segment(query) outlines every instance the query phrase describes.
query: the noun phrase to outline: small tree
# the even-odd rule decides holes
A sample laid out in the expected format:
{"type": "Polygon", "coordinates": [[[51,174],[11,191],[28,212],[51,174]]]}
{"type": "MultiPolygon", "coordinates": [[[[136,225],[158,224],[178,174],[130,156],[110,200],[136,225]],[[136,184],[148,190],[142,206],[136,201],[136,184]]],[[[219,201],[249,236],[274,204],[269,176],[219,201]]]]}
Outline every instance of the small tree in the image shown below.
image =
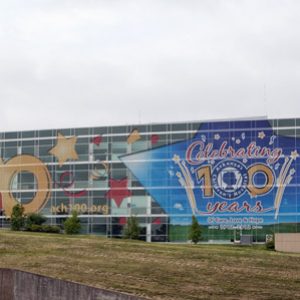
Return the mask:
{"type": "Polygon", "coordinates": [[[80,231],[81,227],[80,220],[79,220],[77,211],[73,211],[72,214],[72,216],[67,219],[64,223],[64,229],[66,234],[78,234],[80,231]]]}
{"type": "Polygon", "coordinates": [[[192,219],[192,223],[190,229],[189,235],[189,239],[195,244],[197,244],[201,239],[201,228],[198,222],[196,217],[193,214],[192,219]]]}
{"type": "Polygon", "coordinates": [[[24,208],[21,204],[17,204],[13,207],[11,217],[11,229],[15,231],[19,231],[24,225],[25,218],[24,217],[24,208]]]}
{"type": "Polygon", "coordinates": [[[127,223],[125,226],[123,233],[123,237],[127,239],[138,239],[140,234],[140,230],[137,218],[135,216],[131,216],[127,219],[127,223]]]}

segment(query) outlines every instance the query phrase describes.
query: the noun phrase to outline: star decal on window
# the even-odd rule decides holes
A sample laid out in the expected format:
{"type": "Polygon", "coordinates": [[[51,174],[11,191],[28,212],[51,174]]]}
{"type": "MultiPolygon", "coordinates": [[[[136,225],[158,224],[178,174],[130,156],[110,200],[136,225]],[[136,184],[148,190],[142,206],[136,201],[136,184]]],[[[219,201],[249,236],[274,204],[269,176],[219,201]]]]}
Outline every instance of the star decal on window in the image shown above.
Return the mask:
{"type": "Polygon", "coordinates": [[[74,136],[67,138],[63,135],[59,133],[58,132],[56,145],[51,149],[50,148],[49,153],[57,158],[60,167],[68,160],[78,160],[78,156],[75,147],[77,139],[77,138],[78,137],[74,136]]]}

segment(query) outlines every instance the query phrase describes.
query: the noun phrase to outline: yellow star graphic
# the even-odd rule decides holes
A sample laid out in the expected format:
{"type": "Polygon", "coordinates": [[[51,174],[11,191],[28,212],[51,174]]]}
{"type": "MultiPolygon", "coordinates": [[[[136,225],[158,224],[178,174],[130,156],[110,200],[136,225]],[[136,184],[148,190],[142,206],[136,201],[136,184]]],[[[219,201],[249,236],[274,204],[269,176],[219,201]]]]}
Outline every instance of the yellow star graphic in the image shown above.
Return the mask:
{"type": "Polygon", "coordinates": [[[296,160],[299,156],[298,152],[296,151],[298,150],[295,150],[291,152],[291,156],[290,157],[294,160],[296,160]]]}
{"type": "Polygon", "coordinates": [[[78,158],[77,151],[76,153],[75,147],[77,139],[77,137],[75,136],[68,138],[67,138],[60,133],[58,133],[57,138],[57,142],[55,146],[51,149],[50,148],[49,153],[56,157],[58,160],[60,168],[66,161],[70,159],[77,160],[78,158]]]}
{"type": "Polygon", "coordinates": [[[178,164],[180,162],[180,158],[176,153],[173,157],[173,161],[178,164]]]}
{"type": "Polygon", "coordinates": [[[258,138],[263,139],[265,138],[265,133],[262,131],[258,133],[258,138]]]}

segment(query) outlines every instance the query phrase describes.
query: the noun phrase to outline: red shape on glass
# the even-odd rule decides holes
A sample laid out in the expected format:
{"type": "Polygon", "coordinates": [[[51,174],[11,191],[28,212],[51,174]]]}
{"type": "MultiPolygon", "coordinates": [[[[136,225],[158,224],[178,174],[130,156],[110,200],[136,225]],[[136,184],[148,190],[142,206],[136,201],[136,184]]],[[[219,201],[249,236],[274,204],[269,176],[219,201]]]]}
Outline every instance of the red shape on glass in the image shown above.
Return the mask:
{"type": "Polygon", "coordinates": [[[110,189],[106,194],[106,198],[110,199],[114,199],[115,203],[116,203],[117,207],[120,207],[124,199],[132,195],[131,191],[127,188],[128,181],[127,178],[119,180],[111,179],[110,180],[110,189]]]}
{"type": "Polygon", "coordinates": [[[119,220],[119,224],[122,225],[126,225],[127,223],[127,218],[125,217],[120,217],[119,220]]]}
{"type": "Polygon", "coordinates": [[[96,145],[99,146],[102,141],[102,136],[99,135],[97,136],[93,138],[92,138],[91,142],[96,145]]]}
{"type": "Polygon", "coordinates": [[[65,171],[67,172],[62,173],[60,177],[60,180],[59,185],[63,190],[65,195],[69,197],[71,197],[78,198],[87,195],[87,190],[82,190],[78,192],[71,192],[66,189],[69,188],[74,184],[74,180],[73,175],[71,172],[65,171]],[[70,177],[70,183],[64,184],[64,181],[65,177],[70,177]]]}
{"type": "Polygon", "coordinates": [[[151,143],[152,145],[156,144],[159,140],[159,136],[156,134],[155,134],[151,136],[151,143]]]}
{"type": "Polygon", "coordinates": [[[152,224],[159,225],[161,224],[161,222],[160,218],[157,218],[153,220],[152,223],[152,224]]]}

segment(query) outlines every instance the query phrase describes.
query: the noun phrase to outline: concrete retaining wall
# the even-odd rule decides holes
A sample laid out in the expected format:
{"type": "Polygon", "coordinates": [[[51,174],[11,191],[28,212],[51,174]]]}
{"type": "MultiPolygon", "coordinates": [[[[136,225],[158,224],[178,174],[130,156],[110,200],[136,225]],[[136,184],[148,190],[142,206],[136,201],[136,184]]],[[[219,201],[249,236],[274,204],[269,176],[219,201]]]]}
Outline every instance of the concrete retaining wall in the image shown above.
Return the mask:
{"type": "Polygon", "coordinates": [[[300,233],[276,233],[275,236],[275,250],[278,251],[287,252],[291,252],[300,253],[300,233]]]}
{"type": "Polygon", "coordinates": [[[139,300],[144,298],[97,288],[75,283],[34,274],[32,273],[9,269],[0,269],[0,299],[3,300],[65,300],[117,300],[139,300]]]}

